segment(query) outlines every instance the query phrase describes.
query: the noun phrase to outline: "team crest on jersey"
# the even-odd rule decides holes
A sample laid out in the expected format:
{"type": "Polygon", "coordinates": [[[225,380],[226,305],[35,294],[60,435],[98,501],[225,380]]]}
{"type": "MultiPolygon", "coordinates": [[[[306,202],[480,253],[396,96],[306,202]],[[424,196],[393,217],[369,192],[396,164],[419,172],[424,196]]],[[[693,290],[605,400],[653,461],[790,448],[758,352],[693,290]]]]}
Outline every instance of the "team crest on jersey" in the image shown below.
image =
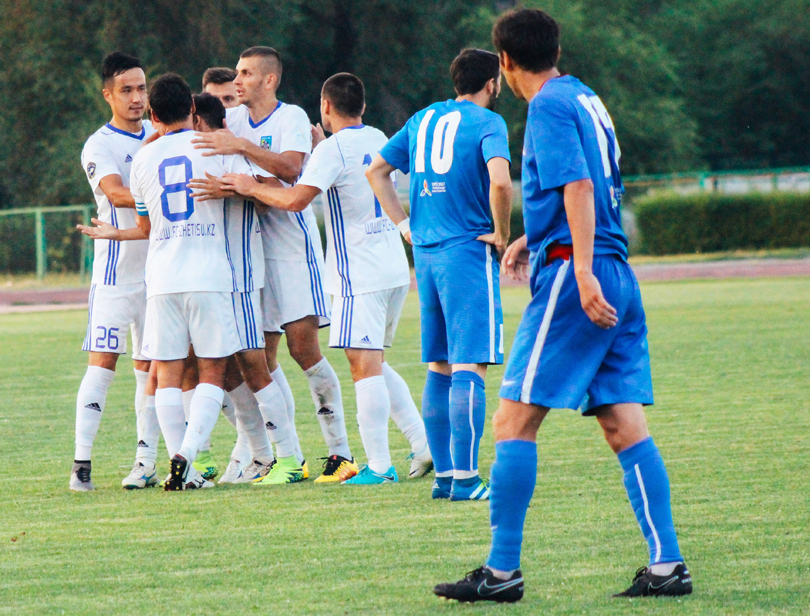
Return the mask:
{"type": "Polygon", "coordinates": [[[263,136],[260,140],[260,147],[269,151],[271,149],[272,141],[272,136],[263,136]]]}
{"type": "Polygon", "coordinates": [[[129,163],[133,160],[131,155],[127,154],[127,155],[125,159],[125,163],[129,163]]]}
{"type": "Polygon", "coordinates": [[[427,180],[424,180],[423,189],[420,194],[420,197],[431,196],[432,196],[432,193],[429,188],[427,180]]]}
{"type": "Polygon", "coordinates": [[[94,176],[96,171],[96,164],[93,162],[89,162],[91,163],[88,163],[86,171],[89,179],[93,179],[94,176]]]}

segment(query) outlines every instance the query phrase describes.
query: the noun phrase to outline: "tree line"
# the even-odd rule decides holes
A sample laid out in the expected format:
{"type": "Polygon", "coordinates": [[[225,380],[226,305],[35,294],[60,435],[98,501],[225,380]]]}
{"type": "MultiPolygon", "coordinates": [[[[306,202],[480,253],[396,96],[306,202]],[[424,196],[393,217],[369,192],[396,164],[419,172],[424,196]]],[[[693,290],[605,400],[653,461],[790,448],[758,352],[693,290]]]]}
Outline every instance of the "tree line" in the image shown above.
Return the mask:
{"type": "MultiPolygon", "coordinates": [[[[114,48],[141,57],[150,78],[170,70],[183,75],[196,90],[208,66],[235,66],[240,50],[255,44],[271,45],[281,52],[285,67],[278,98],[304,107],[313,122],[319,119],[319,93],[322,82],[337,71],[349,71],[363,78],[367,89],[366,121],[391,135],[416,111],[434,101],[454,96],[447,68],[460,49],[469,45],[491,49],[490,27],[498,14],[516,4],[509,0],[367,0],[351,2],[343,0],[151,0],[141,1],[0,0],[0,207],[90,202],[90,195],[78,158],[85,139],[110,117],[100,93],[99,61],[114,48]]],[[[613,117],[622,149],[624,174],[810,165],[810,0],[545,0],[528,0],[521,5],[545,9],[561,23],[562,32],[561,70],[579,77],[602,97],[613,117]]],[[[518,175],[526,106],[504,90],[497,108],[509,124],[514,174],[518,175]]]]}

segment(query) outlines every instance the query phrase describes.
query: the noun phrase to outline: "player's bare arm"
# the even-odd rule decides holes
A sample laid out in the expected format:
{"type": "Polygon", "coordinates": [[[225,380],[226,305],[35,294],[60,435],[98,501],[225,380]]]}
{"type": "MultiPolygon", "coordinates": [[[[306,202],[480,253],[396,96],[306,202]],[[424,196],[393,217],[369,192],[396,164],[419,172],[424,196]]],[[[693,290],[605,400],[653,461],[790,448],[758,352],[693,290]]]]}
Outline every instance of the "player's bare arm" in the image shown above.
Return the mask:
{"type": "Polygon", "coordinates": [[[477,239],[491,244],[495,247],[499,254],[503,255],[510,237],[510,222],[512,203],[512,185],[509,161],[500,157],[494,157],[487,162],[487,166],[490,180],[490,187],[489,196],[494,226],[494,232],[477,237],[477,239]]]}
{"type": "Polygon", "coordinates": [[[279,185],[265,182],[260,182],[251,176],[244,174],[234,174],[230,173],[224,175],[222,179],[223,188],[269,206],[288,211],[297,212],[303,211],[322,191],[318,188],[302,184],[297,184],[289,188],[284,188],[279,185]]]}
{"type": "MultiPolygon", "coordinates": [[[[391,175],[397,169],[388,163],[381,155],[377,154],[365,174],[382,208],[393,223],[398,226],[409,218],[399,200],[391,175]]],[[[405,239],[411,244],[411,234],[409,228],[404,231],[400,228],[405,239]]]]}
{"type": "Polygon", "coordinates": [[[501,263],[502,271],[508,275],[513,280],[525,280],[528,276],[530,260],[530,252],[527,246],[527,237],[525,234],[513,242],[505,251],[501,263]]]}
{"type": "Polygon", "coordinates": [[[195,191],[190,196],[200,201],[233,197],[236,193],[223,187],[222,179],[210,174],[206,172],[206,178],[195,178],[188,182],[187,186],[195,191]]]}
{"type": "Polygon", "coordinates": [[[564,185],[564,205],[572,237],[573,249],[574,269],[583,309],[593,323],[604,329],[609,329],[618,323],[616,309],[605,300],[599,281],[592,272],[594,237],[595,229],[594,188],[591,179],[583,179],[564,185]]]}
{"type": "Polygon", "coordinates": [[[112,174],[106,176],[99,181],[99,186],[104,194],[115,207],[130,208],[135,208],[135,203],[129,188],[124,186],[121,176],[116,174],[112,174]]]}
{"type": "Polygon", "coordinates": [[[93,239],[120,241],[143,240],[149,239],[149,235],[151,230],[151,224],[148,217],[140,216],[136,221],[138,226],[126,229],[120,229],[110,224],[95,218],[91,218],[91,222],[96,226],[77,225],[77,229],[93,239]]]}

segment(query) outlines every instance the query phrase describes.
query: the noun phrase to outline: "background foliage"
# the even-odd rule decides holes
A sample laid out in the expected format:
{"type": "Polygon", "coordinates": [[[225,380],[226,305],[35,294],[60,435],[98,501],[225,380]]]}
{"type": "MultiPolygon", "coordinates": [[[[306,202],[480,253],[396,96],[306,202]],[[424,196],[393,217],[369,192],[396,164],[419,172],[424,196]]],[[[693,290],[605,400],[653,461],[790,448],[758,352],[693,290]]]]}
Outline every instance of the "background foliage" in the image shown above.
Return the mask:
{"type": "MultiPolygon", "coordinates": [[[[282,51],[286,67],[279,97],[303,107],[317,121],[320,84],[335,71],[348,70],[363,78],[368,88],[367,122],[393,134],[419,108],[453,94],[448,74],[449,62],[464,45],[491,47],[489,32],[496,14],[514,4],[508,0],[423,1],[391,0],[286,0],[279,2],[255,0],[152,0],[147,2],[42,0],[0,0],[0,106],[0,207],[87,202],[91,198],[78,161],[83,141],[110,116],[100,94],[99,61],[114,48],[141,56],[151,78],[169,69],[181,73],[196,89],[205,68],[214,65],[234,66],[241,50],[252,44],[269,44],[282,51]]],[[[547,9],[563,26],[561,69],[581,78],[603,97],[613,116],[623,148],[625,173],[654,173],[699,168],[755,167],[810,164],[810,73],[804,69],[810,59],[810,0],[615,0],[607,4],[596,0],[529,0],[524,4],[547,9]]],[[[505,92],[498,107],[510,127],[516,174],[519,169],[525,106],[505,92]]]]}

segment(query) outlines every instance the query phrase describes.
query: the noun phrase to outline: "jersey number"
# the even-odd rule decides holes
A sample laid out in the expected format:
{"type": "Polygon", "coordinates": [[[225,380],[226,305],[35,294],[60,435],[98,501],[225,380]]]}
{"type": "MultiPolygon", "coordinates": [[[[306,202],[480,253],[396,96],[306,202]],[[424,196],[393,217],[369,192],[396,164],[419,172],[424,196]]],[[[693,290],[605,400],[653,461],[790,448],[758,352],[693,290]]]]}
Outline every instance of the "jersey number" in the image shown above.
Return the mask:
{"type": "MultiPolygon", "coordinates": [[[[435,173],[440,175],[448,173],[453,163],[453,145],[461,118],[461,112],[453,111],[439,118],[434,129],[430,160],[431,168],[435,173]]],[[[435,112],[432,108],[425,115],[419,126],[417,134],[417,143],[414,172],[425,172],[426,140],[428,126],[435,112]]]]}
{"type": "Polygon", "coordinates": [[[589,97],[584,94],[580,94],[577,99],[591,117],[596,133],[602,160],[605,178],[612,177],[612,171],[609,148],[608,139],[613,139],[615,163],[618,166],[620,155],[619,143],[606,131],[611,130],[615,136],[614,126],[610,117],[607,111],[599,97],[594,95],[589,97]]]}
{"type": "Polygon", "coordinates": [[[191,190],[187,186],[188,182],[193,178],[192,165],[191,161],[185,156],[179,156],[163,160],[159,166],[159,181],[163,191],[161,194],[161,202],[163,214],[165,218],[172,222],[187,220],[194,213],[194,200],[191,196],[191,190]],[[166,170],[175,167],[184,166],[184,180],[179,182],[166,183],[166,170]],[[177,211],[172,211],[170,207],[169,196],[174,193],[185,193],[185,209],[177,211]]]}
{"type": "MultiPolygon", "coordinates": [[[[375,218],[380,218],[382,215],[381,205],[375,194],[374,198],[375,218]]],[[[370,154],[365,154],[362,165],[365,166],[371,164],[372,158],[370,154]]]]}

